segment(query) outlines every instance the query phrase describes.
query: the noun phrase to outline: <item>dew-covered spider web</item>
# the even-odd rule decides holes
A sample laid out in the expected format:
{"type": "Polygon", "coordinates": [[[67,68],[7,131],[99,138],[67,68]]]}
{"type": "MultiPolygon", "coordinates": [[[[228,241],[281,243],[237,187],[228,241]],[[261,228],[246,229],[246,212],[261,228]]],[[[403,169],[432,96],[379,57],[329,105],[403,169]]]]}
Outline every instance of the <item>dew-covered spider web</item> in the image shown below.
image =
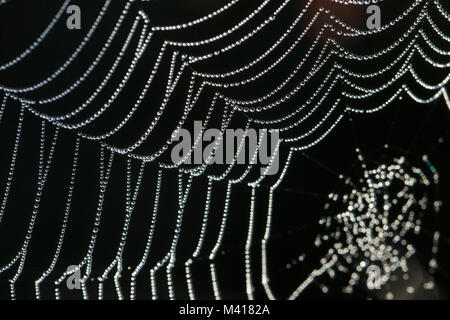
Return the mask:
{"type": "MultiPolygon", "coordinates": [[[[447,86],[450,76],[450,4],[443,0],[374,1],[340,0],[270,0],[162,1],[118,0],[86,1],[0,0],[0,296],[6,298],[69,299],[296,299],[304,297],[335,297],[394,298],[443,296],[440,282],[450,280],[445,270],[449,240],[447,220],[449,101],[447,86]],[[246,139],[237,140],[232,164],[211,164],[222,142],[218,139],[201,165],[187,165],[185,160],[202,148],[201,133],[212,127],[223,133],[228,128],[279,130],[280,139],[266,169],[250,160],[249,165],[236,164],[241,153],[246,153],[246,139]],[[180,162],[171,161],[172,136],[181,129],[193,131],[194,121],[203,121],[200,135],[194,136],[189,154],[180,162]],[[375,4],[381,8],[382,25],[374,30],[366,28],[367,6],[375,4]],[[67,29],[67,9],[74,4],[81,8],[81,29],[67,29]],[[279,158],[279,169],[276,175],[264,174],[277,163],[279,158]]],[[[246,157],[256,159],[260,146],[246,157]]]]}

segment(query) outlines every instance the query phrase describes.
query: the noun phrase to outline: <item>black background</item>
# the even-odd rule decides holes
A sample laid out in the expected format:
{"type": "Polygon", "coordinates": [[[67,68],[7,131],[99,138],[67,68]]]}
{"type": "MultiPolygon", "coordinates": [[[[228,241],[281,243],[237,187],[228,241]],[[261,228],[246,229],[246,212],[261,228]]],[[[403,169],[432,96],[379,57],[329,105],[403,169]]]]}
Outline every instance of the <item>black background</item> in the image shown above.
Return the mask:
{"type": "MultiPolygon", "coordinates": [[[[337,213],[322,209],[329,192],[344,193],[348,190],[331,171],[353,177],[358,176],[356,147],[369,157],[380,161],[390,152],[406,155],[413,162],[426,153],[439,172],[441,183],[434,197],[444,202],[440,215],[426,218],[422,236],[413,239],[418,253],[410,275],[417,278],[425,270],[431,249],[432,234],[436,228],[441,232],[436,278],[438,286],[431,293],[419,290],[413,295],[404,294],[408,281],[392,288],[398,298],[446,298],[450,271],[448,252],[450,231],[448,203],[449,180],[448,163],[449,111],[442,98],[428,105],[419,105],[403,94],[403,100],[398,100],[382,111],[368,115],[347,115],[337,128],[321,143],[302,154],[296,152],[287,176],[275,194],[273,230],[269,254],[271,285],[279,298],[286,298],[310,272],[319,266],[320,252],[313,250],[312,242],[319,231],[318,219],[337,213]],[[289,269],[287,265],[306,251],[308,260],[289,269]],[[382,150],[387,143],[392,151],[382,150]]],[[[62,130],[28,254],[24,270],[16,285],[18,298],[34,298],[34,282],[48,266],[53,255],[62,218],[75,138],[74,133],[62,130]]],[[[37,176],[40,121],[26,111],[24,130],[13,189],[4,220],[0,226],[0,266],[10,261],[22,242],[30,216],[37,176]]],[[[98,143],[84,141],[81,146],[79,173],[64,248],[54,273],[41,285],[43,298],[54,298],[52,281],[68,266],[79,263],[86,252],[95,210],[98,187],[98,143]]],[[[250,189],[242,185],[233,187],[230,215],[222,250],[216,262],[223,299],[245,299],[244,250],[247,233],[250,189]]],[[[63,1],[36,0],[32,1],[16,0],[0,8],[0,62],[7,61],[25,48],[43,30],[63,1]]],[[[92,278],[99,276],[112,260],[119,242],[124,212],[125,157],[116,156],[111,181],[107,191],[102,224],[95,251],[92,278]]],[[[85,34],[84,29],[72,32],[60,26],[36,52],[39,59],[27,59],[24,64],[13,71],[0,73],[0,83],[15,86],[34,83],[50,73],[49,66],[57,66],[64,62],[85,34]]],[[[150,298],[148,270],[167,253],[176,217],[176,171],[164,174],[158,222],[149,260],[138,279],[137,298],[150,298]]],[[[127,297],[130,272],[140,260],[144,247],[153,203],[156,169],[152,164],[147,169],[131,225],[124,257],[125,261],[121,283],[127,297]]],[[[188,298],[183,263],[192,254],[200,227],[206,189],[206,178],[196,179],[187,205],[174,273],[176,297],[182,299],[188,298]]],[[[167,25],[187,21],[224,5],[225,1],[188,0],[160,1],[139,2],[135,5],[149,14],[152,25],[167,25]]],[[[16,102],[9,102],[0,126],[0,176],[3,182],[7,174],[20,104],[16,102]]],[[[311,298],[378,298],[383,297],[367,290],[363,281],[355,290],[353,296],[340,293],[345,280],[339,278],[333,281],[325,280],[315,281],[302,297],[311,298]],[[323,283],[330,289],[326,296],[320,289],[323,283]]],[[[212,249],[220,223],[226,184],[217,182],[214,186],[205,249],[212,249]]],[[[110,29],[100,27],[97,39],[75,63],[75,67],[61,76],[61,87],[76,80],[98,51],[110,29]]],[[[207,255],[203,254],[193,268],[197,298],[213,299],[207,255]]],[[[268,191],[267,184],[257,190],[254,244],[258,247],[264,231],[268,191]]],[[[103,3],[99,1],[73,1],[82,8],[82,24],[89,27],[103,3]]],[[[390,42],[390,38],[378,41],[346,43],[348,47],[365,53],[390,42]]],[[[255,265],[254,278],[256,299],[265,297],[258,280],[260,255],[257,248],[252,255],[255,265]]],[[[409,5],[389,1],[389,7],[383,3],[383,19],[388,19],[409,5]]],[[[355,25],[365,17],[352,6],[347,13],[337,6],[339,13],[355,25]]],[[[8,280],[14,273],[9,270],[0,275],[0,297],[9,298],[8,280]]],[[[91,133],[120,118],[122,112],[109,113],[98,127],[88,129],[91,133]]],[[[80,87],[71,98],[76,103],[82,100],[91,84],[98,82],[94,75],[93,82],[80,87]]],[[[159,296],[167,299],[164,268],[158,272],[159,296]]],[[[105,298],[117,298],[110,279],[105,285],[105,298]]],[[[261,88],[254,87],[253,91],[231,92],[237,97],[255,96],[261,88]]],[[[81,298],[81,292],[65,290],[63,285],[63,298],[81,298]]],[[[133,139],[123,133],[113,144],[122,146],[133,139]]],[[[121,103],[134,99],[134,89],[121,94],[121,103]]],[[[88,282],[89,294],[96,298],[96,282],[88,282]]],[[[66,102],[49,106],[49,111],[64,110],[66,102]]],[[[151,119],[153,113],[149,107],[140,119],[151,119]]],[[[272,76],[274,81],[290,69],[287,67],[272,76]]],[[[54,88],[39,90],[42,96],[50,95],[54,88]]],[[[433,81],[433,73],[423,66],[424,74],[433,81]]],[[[143,66],[138,66],[143,80],[148,72],[143,66]]],[[[246,118],[238,114],[235,126],[246,118]]],[[[277,34],[270,34],[266,40],[269,44],[277,34]]],[[[114,0],[117,13],[120,5],[114,0]]],[[[217,30],[223,30],[218,21],[217,30]]],[[[392,39],[399,36],[393,32],[392,39]]],[[[112,46],[117,50],[118,42],[112,46]]]]}

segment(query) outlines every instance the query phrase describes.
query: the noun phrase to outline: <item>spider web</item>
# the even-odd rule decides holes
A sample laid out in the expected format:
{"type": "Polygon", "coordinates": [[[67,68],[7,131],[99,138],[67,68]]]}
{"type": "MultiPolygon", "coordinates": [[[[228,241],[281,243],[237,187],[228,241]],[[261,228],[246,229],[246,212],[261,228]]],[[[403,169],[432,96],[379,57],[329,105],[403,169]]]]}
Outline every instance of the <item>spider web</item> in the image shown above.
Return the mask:
{"type": "MultiPolygon", "coordinates": [[[[450,107],[446,86],[450,78],[449,63],[448,7],[439,0],[417,0],[395,6],[388,1],[379,3],[387,21],[379,29],[366,30],[364,21],[367,1],[237,1],[231,1],[190,22],[167,24],[173,10],[158,2],[106,0],[89,8],[82,30],[68,39],[64,13],[72,1],[61,1],[33,43],[12,48],[0,65],[2,144],[3,184],[0,220],[3,238],[0,272],[8,282],[9,296],[16,299],[16,285],[32,287],[34,297],[64,297],[66,282],[78,269],[81,273],[81,297],[104,299],[108,285],[116,298],[171,298],[204,296],[218,299],[245,291],[245,298],[298,299],[314,282],[324,294],[337,276],[341,291],[350,295],[358,284],[365,281],[368,267],[379,266],[383,286],[400,270],[407,275],[409,259],[417,252],[415,236],[427,233],[431,243],[425,250],[429,274],[435,274],[440,233],[432,226],[423,227],[431,215],[434,222],[443,205],[436,189],[441,178],[429,154],[416,154],[387,145],[372,157],[358,141],[347,154],[357,154],[355,169],[347,177],[308,154],[328,141],[346,122],[355,127],[362,117],[374,117],[404,100],[429,106],[441,102],[446,113],[450,107]],[[333,173],[343,186],[323,192],[329,200],[309,222],[301,221],[300,230],[312,228],[314,237],[300,242],[317,261],[298,271],[298,265],[311,255],[303,252],[282,268],[293,269],[304,277],[288,292],[279,295],[272,289],[270,243],[279,193],[299,193],[299,188],[284,187],[293,169],[298,158],[306,158],[323,170],[333,173]],[[261,175],[261,166],[235,164],[245,144],[242,140],[230,166],[172,164],[169,156],[173,132],[182,128],[192,129],[194,120],[202,120],[203,129],[216,128],[280,129],[281,140],[275,148],[281,169],[276,177],[261,175]],[[220,282],[223,270],[234,261],[240,261],[238,276],[245,285],[220,282]],[[244,240],[241,248],[223,249],[229,237],[244,240]],[[62,39],[67,43],[55,52],[55,43],[62,39]],[[21,211],[22,217],[11,217],[12,211],[21,211]]],[[[6,13],[19,11],[14,0],[1,7],[6,13]]],[[[443,145],[445,134],[427,141],[431,145],[443,145]]],[[[200,136],[195,138],[191,153],[199,146],[200,136]]],[[[432,289],[432,280],[423,281],[432,289]]]]}

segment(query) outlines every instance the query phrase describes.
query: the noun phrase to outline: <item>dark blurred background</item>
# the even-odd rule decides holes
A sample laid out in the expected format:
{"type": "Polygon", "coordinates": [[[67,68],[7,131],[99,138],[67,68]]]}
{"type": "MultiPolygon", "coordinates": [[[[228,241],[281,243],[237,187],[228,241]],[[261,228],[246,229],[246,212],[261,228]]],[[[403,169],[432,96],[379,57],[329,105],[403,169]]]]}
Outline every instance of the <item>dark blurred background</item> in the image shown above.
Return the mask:
{"type": "MultiPolygon", "coordinates": [[[[340,274],[333,280],[326,276],[316,279],[300,298],[321,299],[333,298],[346,299],[385,298],[387,292],[393,292],[395,298],[412,299],[447,299],[450,286],[449,229],[449,110],[442,98],[426,105],[418,104],[403,93],[402,98],[375,114],[346,114],[343,120],[325,140],[303,153],[295,153],[287,175],[275,193],[272,236],[268,251],[269,271],[272,289],[280,299],[286,298],[320,263],[323,252],[313,245],[316,235],[324,231],[318,222],[321,218],[337,215],[334,209],[324,210],[329,192],[344,194],[350,191],[332,172],[359,179],[357,148],[374,161],[381,162],[393,153],[404,156],[412,163],[417,163],[425,153],[439,172],[440,184],[430,192],[430,197],[444,202],[439,214],[424,214],[422,234],[408,238],[418,251],[411,261],[408,280],[400,273],[378,292],[368,290],[365,281],[361,281],[350,295],[342,292],[349,279],[340,274]],[[437,259],[439,267],[433,275],[428,274],[433,234],[436,230],[441,231],[437,259]],[[431,278],[435,279],[435,288],[426,291],[422,285],[431,278]],[[414,293],[407,293],[406,287],[415,287],[414,293]],[[304,253],[306,258],[301,262],[296,262],[304,253]]],[[[62,129],[23,272],[16,285],[17,298],[34,298],[34,282],[48,266],[54,253],[62,220],[76,134],[62,129]]],[[[53,282],[68,266],[80,263],[86,252],[94,217],[98,191],[99,143],[82,141],[79,168],[68,228],[62,252],[55,270],[41,286],[43,299],[54,299],[53,282]]],[[[5,216],[0,226],[0,266],[7,264],[20,247],[28,224],[36,188],[39,147],[40,120],[27,111],[13,188],[5,216]]],[[[82,29],[70,31],[60,25],[36,51],[39,59],[29,59],[12,71],[0,72],[0,84],[19,87],[34,83],[51,73],[48,67],[61,65],[79,43],[101,8],[103,1],[74,0],[82,11],[82,29]]],[[[229,218],[221,252],[216,261],[219,285],[224,299],[245,299],[244,247],[247,235],[250,189],[244,185],[234,185],[229,218]]],[[[0,8],[0,63],[5,62],[24,50],[43,30],[63,2],[46,0],[12,0],[0,8]]],[[[113,259],[119,242],[124,215],[125,157],[116,155],[110,183],[107,191],[103,217],[94,255],[92,278],[98,277],[113,259]]],[[[177,175],[175,171],[164,173],[159,214],[149,259],[138,277],[137,298],[150,298],[149,268],[162,258],[169,248],[176,217],[177,175]]],[[[124,294],[129,297],[129,275],[142,257],[153,208],[156,168],[152,163],[146,170],[143,183],[131,224],[124,256],[125,263],[121,281],[124,294]]],[[[195,179],[186,210],[173,274],[177,299],[188,299],[183,262],[193,253],[201,225],[207,181],[204,177],[195,179]]],[[[180,23],[202,16],[223,6],[227,0],[160,0],[147,3],[137,1],[133,10],[143,9],[149,16],[152,25],[168,25],[180,23]]],[[[197,298],[214,299],[210,278],[208,253],[214,245],[222,216],[226,182],[213,185],[212,202],[203,253],[192,268],[197,298]]],[[[111,30],[111,25],[120,11],[120,1],[113,0],[112,15],[107,15],[85,53],[76,60],[71,71],[63,73],[59,80],[62,88],[75,81],[96,54],[111,30]]],[[[10,101],[0,124],[0,178],[2,189],[7,175],[20,107],[19,103],[10,101]]],[[[266,218],[268,187],[264,184],[257,192],[253,258],[254,268],[255,298],[266,298],[260,280],[260,242],[263,236],[266,218]]],[[[316,1],[314,5],[330,7],[344,21],[360,27],[364,25],[363,11],[355,6],[344,8],[328,1],[316,1]]],[[[345,42],[346,47],[359,52],[370,52],[391,42],[384,36],[380,41],[359,39],[345,42]]],[[[413,1],[383,1],[383,21],[388,21],[409,6],[413,1]]],[[[105,70],[107,63],[70,97],[75,104],[83,100],[105,70]]],[[[15,271],[15,267],[0,274],[0,298],[9,299],[9,280],[15,271]]],[[[163,299],[168,297],[164,268],[158,272],[158,296],[163,299]]],[[[264,87],[256,87],[242,91],[230,91],[234,97],[253,97],[264,91],[264,87]]],[[[123,111],[108,114],[99,125],[108,128],[123,116],[123,111]]],[[[280,31],[297,13],[294,5],[280,17],[280,31]]],[[[112,276],[105,284],[105,299],[116,298],[112,276]]],[[[136,90],[132,87],[121,94],[121,103],[134,102],[136,90]]],[[[288,63],[270,77],[274,82],[290,71],[293,64],[288,63]]],[[[65,102],[42,108],[47,113],[70,109],[65,102]]],[[[416,67],[432,82],[434,70],[419,62],[416,67]]],[[[61,288],[63,298],[81,298],[81,292],[66,290],[64,283],[61,288]]],[[[236,22],[256,6],[252,1],[247,1],[248,10],[236,10],[236,22]]],[[[145,80],[152,66],[138,65],[137,73],[145,80]]],[[[234,66],[236,61],[246,61],[244,51],[224,62],[234,66]]],[[[126,34],[120,32],[110,51],[117,52],[126,34]]],[[[97,282],[89,281],[88,286],[89,296],[96,298],[97,282]]],[[[122,146],[132,141],[124,134],[112,142],[122,146]]],[[[152,119],[155,110],[147,107],[139,119],[152,119]]],[[[221,21],[219,16],[216,23],[217,31],[224,31],[222,24],[233,25],[234,21],[221,21]]],[[[268,45],[280,35],[275,31],[265,34],[268,45]]],[[[38,91],[44,97],[51,95],[53,88],[38,91]]],[[[51,141],[53,129],[48,125],[47,142],[51,141]]],[[[180,40],[191,35],[167,34],[180,40]]],[[[109,87],[99,100],[104,99],[114,89],[109,87]]],[[[88,128],[90,133],[103,132],[102,128],[88,128]]],[[[115,55],[105,55],[106,61],[114,61],[115,55]]],[[[294,108],[299,104],[295,100],[285,108],[294,108]]],[[[238,114],[236,126],[246,117],[238,114]]],[[[159,35],[155,45],[162,42],[164,34],[159,35]]],[[[414,83],[413,77],[407,77],[405,83],[414,83]]],[[[204,34],[215,34],[211,26],[204,34]]],[[[302,8],[306,1],[298,1],[298,8],[302,8]]],[[[275,114],[267,113],[262,116],[270,118],[275,114]]],[[[178,110],[170,111],[176,119],[178,110]]],[[[393,40],[400,35],[391,32],[393,40]]],[[[265,42],[263,36],[255,41],[265,42]]],[[[309,48],[301,47],[299,54],[309,48]]],[[[137,172],[137,161],[132,168],[137,172]]],[[[200,32],[195,38],[202,39],[200,32]]]]}

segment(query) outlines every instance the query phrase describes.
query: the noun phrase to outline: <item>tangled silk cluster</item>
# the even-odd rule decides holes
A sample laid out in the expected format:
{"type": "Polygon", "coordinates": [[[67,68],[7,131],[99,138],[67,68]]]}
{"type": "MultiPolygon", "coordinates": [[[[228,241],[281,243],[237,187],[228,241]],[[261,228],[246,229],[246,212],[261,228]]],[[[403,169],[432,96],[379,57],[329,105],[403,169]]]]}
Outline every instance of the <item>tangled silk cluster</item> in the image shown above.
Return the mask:
{"type": "MultiPolygon", "coordinates": [[[[81,286],[83,298],[96,295],[88,292],[98,231],[102,228],[103,207],[114,159],[126,155],[126,206],[121,237],[115,256],[98,278],[98,298],[102,298],[104,282],[112,275],[118,299],[126,298],[121,282],[128,232],[145,170],[156,171],[153,207],[141,261],[132,268],[129,286],[129,298],[136,298],[135,284],[141,279],[150,279],[153,299],[158,297],[157,271],[165,267],[169,298],[176,299],[172,272],[176,264],[184,264],[189,298],[196,298],[191,268],[201,254],[209,258],[211,282],[215,298],[222,298],[215,263],[226,230],[233,185],[246,184],[251,190],[247,240],[244,248],[246,292],[249,299],[253,298],[254,286],[257,281],[264,287],[268,298],[277,298],[271,291],[266,250],[270,237],[274,192],[281,183],[296,152],[307,150],[321,141],[338,126],[347,113],[374,113],[387,107],[403,95],[425,105],[442,98],[450,109],[446,87],[450,77],[449,5],[443,0],[406,0],[403,10],[374,30],[361,29],[346,11],[361,12],[355,16],[363,18],[367,4],[378,3],[386,13],[391,1],[357,1],[333,0],[331,5],[315,0],[253,1],[233,0],[202,17],[177,25],[153,25],[150,2],[134,0],[120,1],[105,0],[91,25],[82,27],[83,38],[61,65],[48,65],[40,53],[40,49],[55,42],[54,33],[66,28],[65,13],[71,1],[65,0],[45,29],[25,50],[0,63],[0,122],[7,107],[21,106],[6,180],[1,185],[0,225],[8,211],[8,198],[14,191],[15,168],[28,112],[41,120],[38,181],[30,219],[22,242],[6,264],[0,266],[0,273],[13,270],[9,283],[12,298],[16,297],[15,284],[26,269],[28,253],[39,214],[39,206],[61,132],[71,131],[75,133],[73,158],[64,215],[53,257],[34,284],[36,297],[41,298],[40,285],[53,274],[56,299],[61,297],[60,286],[77,270],[81,270],[81,286]],[[243,169],[235,164],[244,143],[243,139],[234,157],[234,163],[213,169],[206,163],[194,166],[169,162],[173,131],[191,127],[194,121],[202,121],[203,129],[219,128],[222,132],[228,128],[278,129],[281,135],[275,152],[280,159],[281,171],[268,182],[257,164],[250,164],[243,169]],[[70,216],[72,196],[78,176],[84,174],[78,170],[79,151],[88,140],[98,142],[100,168],[97,206],[90,239],[83,259],[70,271],[58,265],[70,216]],[[176,171],[178,179],[175,198],[177,203],[176,224],[170,235],[169,251],[143,276],[139,274],[147,265],[158,215],[161,185],[167,171],[176,171]],[[177,258],[177,246],[185,218],[183,214],[194,181],[204,177],[208,180],[201,228],[195,248],[189,259],[180,262],[177,258]],[[253,240],[256,191],[263,181],[270,186],[266,231],[261,244],[263,278],[254,280],[251,252],[256,247],[253,240]],[[207,253],[203,245],[208,229],[208,218],[213,189],[222,181],[226,184],[222,217],[214,247],[207,253]],[[21,78],[23,85],[17,87],[11,79],[29,69],[43,74],[38,82],[29,82],[26,76],[21,78]],[[88,63],[81,58],[100,42],[100,49],[88,63]],[[139,167],[136,182],[132,184],[132,166],[136,161],[139,167]],[[75,82],[60,81],[66,74],[77,75],[75,82]],[[382,44],[374,49],[367,45],[375,40],[382,44]],[[425,80],[424,70],[434,78],[425,80]],[[107,33],[106,38],[99,35],[100,30],[107,33]]],[[[339,256],[361,250],[377,261],[389,254],[394,264],[385,268],[386,273],[402,265],[402,258],[412,252],[406,245],[406,252],[394,254],[395,248],[385,245],[381,251],[374,248],[392,234],[375,231],[387,223],[374,198],[378,183],[387,183],[395,178],[402,180],[407,188],[425,182],[418,172],[403,172],[401,160],[367,172],[368,190],[356,190],[347,197],[348,209],[337,216],[343,233],[351,233],[326,263],[291,294],[290,298],[296,298],[315,276],[332,268],[339,256]],[[362,208],[368,216],[361,220],[353,212],[362,208]],[[354,220],[364,224],[356,229],[348,224],[354,220]]],[[[416,229],[416,222],[394,220],[397,228],[416,229]]],[[[14,0],[0,1],[0,10],[13,10],[14,0]]],[[[396,233],[391,241],[402,243],[396,233]]],[[[410,195],[407,189],[401,197],[407,199],[410,195]]]]}

